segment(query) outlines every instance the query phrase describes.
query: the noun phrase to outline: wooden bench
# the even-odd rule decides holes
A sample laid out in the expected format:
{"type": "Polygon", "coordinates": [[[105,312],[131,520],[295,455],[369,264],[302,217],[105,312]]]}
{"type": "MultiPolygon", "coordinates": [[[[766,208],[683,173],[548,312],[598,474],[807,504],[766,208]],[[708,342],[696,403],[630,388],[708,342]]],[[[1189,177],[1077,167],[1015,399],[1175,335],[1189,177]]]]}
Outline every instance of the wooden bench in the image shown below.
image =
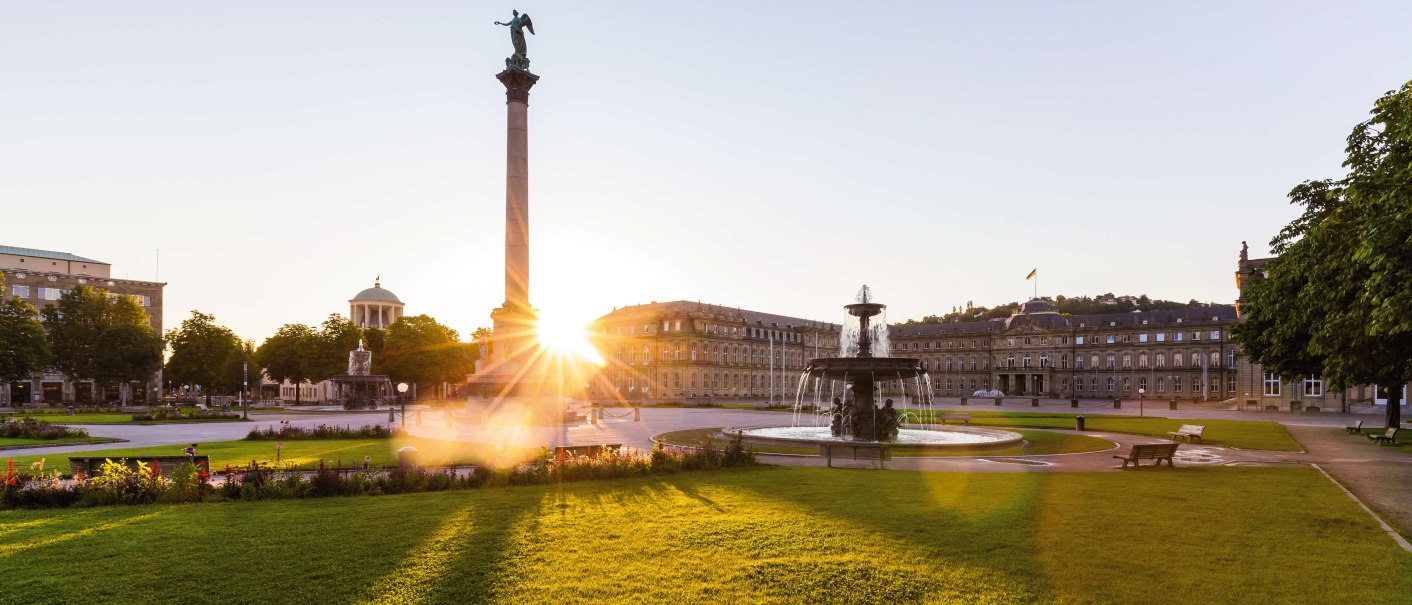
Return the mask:
{"type": "Polygon", "coordinates": [[[1122,461],[1124,470],[1131,463],[1135,469],[1140,467],[1139,461],[1145,459],[1156,460],[1155,465],[1160,466],[1162,460],[1167,460],[1169,468],[1173,467],[1173,458],[1179,444],[1175,442],[1171,443],[1151,444],[1142,444],[1134,445],[1128,456],[1112,456],[1122,461]]]}
{"type": "Polygon", "coordinates": [[[1354,424],[1345,427],[1346,432],[1350,434],[1361,434],[1361,430],[1364,420],[1358,420],[1354,424]]]}
{"type": "Polygon", "coordinates": [[[1202,434],[1204,430],[1204,425],[1183,425],[1176,431],[1167,433],[1174,440],[1178,438],[1183,438],[1190,443],[1192,439],[1202,440],[1202,434]]]}
{"type": "Polygon", "coordinates": [[[952,420],[960,421],[968,425],[971,418],[971,414],[941,414],[936,417],[942,424],[946,424],[947,421],[952,420]]]}
{"type": "MultiPolygon", "coordinates": [[[[144,456],[117,458],[107,457],[68,457],[72,474],[82,473],[90,477],[97,475],[105,462],[110,459],[133,469],[137,468],[139,462],[147,463],[149,467],[155,465],[162,474],[169,474],[178,467],[188,462],[188,458],[182,454],[174,456],[144,456]]],[[[190,461],[209,470],[209,457],[204,455],[192,456],[190,461]]]]}
{"type": "Polygon", "coordinates": [[[876,445],[859,445],[839,443],[837,444],[819,444],[820,454],[826,458],[826,465],[832,468],[832,461],[836,454],[841,458],[847,457],[856,460],[875,460],[880,468],[886,468],[886,462],[892,458],[889,448],[876,445]]]}
{"type": "Polygon", "coordinates": [[[1382,434],[1372,434],[1366,436],[1376,444],[1383,445],[1393,445],[1401,428],[1393,427],[1388,429],[1382,434]]]}

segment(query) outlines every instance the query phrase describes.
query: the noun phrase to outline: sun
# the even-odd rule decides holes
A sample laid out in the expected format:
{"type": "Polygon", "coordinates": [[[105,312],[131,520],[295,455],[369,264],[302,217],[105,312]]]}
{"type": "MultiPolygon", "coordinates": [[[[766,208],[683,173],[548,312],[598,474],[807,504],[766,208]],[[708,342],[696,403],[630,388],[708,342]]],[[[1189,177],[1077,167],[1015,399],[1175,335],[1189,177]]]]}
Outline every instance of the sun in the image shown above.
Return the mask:
{"type": "Polygon", "coordinates": [[[545,348],[550,355],[573,358],[600,365],[605,364],[590,340],[586,326],[566,319],[563,315],[543,314],[538,319],[536,334],[540,345],[545,348]]]}

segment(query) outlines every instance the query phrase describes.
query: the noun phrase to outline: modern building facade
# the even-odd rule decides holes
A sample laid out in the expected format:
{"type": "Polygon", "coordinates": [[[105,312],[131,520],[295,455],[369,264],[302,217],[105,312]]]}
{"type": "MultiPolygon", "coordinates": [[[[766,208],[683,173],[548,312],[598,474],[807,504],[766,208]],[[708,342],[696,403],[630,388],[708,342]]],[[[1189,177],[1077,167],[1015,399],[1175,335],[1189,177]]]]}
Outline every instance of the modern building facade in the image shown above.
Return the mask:
{"type": "MultiPolygon", "coordinates": [[[[112,278],[109,263],[62,252],[6,246],[0,246],[0,271],[4,276],[5,297],[21,298],[40,308],[54,304],[67,291],[82,285],[114,294],[130,296],[143,307],[154,330],[161,335],[163,331],[162,310],[165,283],[112,278]]],[[[0,404],[13,405],[28,403],[83,403],[128,401],[141,404],[156,396],[162,380],[160,371],[147,381],[135,381],[129,384],[96,385],[88,381],[75,381],[61,374],[50,372],[35,375],[32,380],[0,385],[0,404]]]]}

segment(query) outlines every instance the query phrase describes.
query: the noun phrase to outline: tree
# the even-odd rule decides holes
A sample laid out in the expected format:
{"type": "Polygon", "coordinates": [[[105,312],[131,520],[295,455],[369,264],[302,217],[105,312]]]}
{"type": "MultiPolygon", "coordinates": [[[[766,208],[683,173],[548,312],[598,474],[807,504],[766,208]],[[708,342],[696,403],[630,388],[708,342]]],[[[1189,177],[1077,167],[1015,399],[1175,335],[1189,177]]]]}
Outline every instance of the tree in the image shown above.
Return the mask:
{"type": "Polygon", "coordinates": [[[1376,101],[1370,119],[1355,126],[1347,141],[1344,179],[1305,181],[1288,194],[1293,203],[1304,206],[1304,213],[1284,228],[1270,243],[1277,257],[1266,266],[1266,278],[1253,280],[1243,296],[1248,314],[1232,333],[1251,359],[1286,379],[1317,372],[1337,390],[1356,384],[1375,384],[1387,395],[1386,426],[1399,426],[1402,387],[1412,376],[1412,302],[1412,85],[1411,81],[1376,101]]]}
{"type": "Polygon", "coordinates": [[[183,384],[198,384],[202,386],[208,406],[213,391],[220,390],[227,393],[241,383],[237,380],[233,385],[227,372],[230,362],[241,355],[241,341],[232,330],[215,323],[214,316],[193,310],[190,318],[183,321],[180,327],[167,332],[167,340],[172,352],[166,366],[167,376],[170,380],[183,384]]]}
{"type": "Polygon", "coordinates": [[[439,323],[427,315],[401,317],[388,328],[384,348],[385,363],[383,367],[394,381],[407,381],[423,387],[442,382],[458,382],[474,370],[475,357],[473,346],[460,342],[457,331],[439,323]]]}
{"type": "Polygon", "coordinates": [[[383,355],[385,349],[386,331],[378,328],[368,328],[363,331],[366,350],[372,353],[372,366],[371,373],[376,374],[386,375],[387,373],[383,367],[385,363],[383,355]]]}
{"type": "Polygon", "coordinates": [[[295,404],[299,405],[301,401],[301,391],[298,387],[309,380],[314,373],[316,363],[312,363],[316,346],[316,333],[309,326],[301,324],[285,324],[274,335],[264,341],[256,351],[256,358],[265,375],[275,382],[288,381],[295,385],[295,404]]]}
{"type": "MultiPolygon", "coordinates": [[[[0,303],[0,382],[12,382],[30,379],[34,373],[42,371],[49,365],[51,357],[49,347],[37,310],[24,299],[13,297],[0,303]]],[[[0,292],[3,292],[4,280],[0,276],[0,292]]]]}
{"type": "Polygon", "coordinates": [[[76,380],[91,380],[98,384],[122,383],[149,378],[161,368],[163,345],[161,338],[152,327],[145,311],[132,297],[112,294],[85,286],[78,286],[61,296],[57,304],[46,307],[42,313],[44,326],[53,355],[54,368],[76,380]]]}
{"type": "MultiPolygon", "coordinates": [[[[258,378],[261,373],[260,367],[256,357],[256,348],[253,341],[247,339],[240,343],[240,349],[228,359],[221,371],[221,386],[229,392],[237,390],[245,392],[250,370],[253,370],[258,382],[258,378]]],[[[249,393],[243,393],[243,397],[248,399],[249,393]]]]}
{"type": "Polygon", "coordinates": [[[315,382],[327,379],[332,376],[345,373],[348,366],[349,353],[357,349],[364,334],[352,321],[337,314],[331,314],[324,322],[315,336],[314,367],[309,378],[315,382]]]}

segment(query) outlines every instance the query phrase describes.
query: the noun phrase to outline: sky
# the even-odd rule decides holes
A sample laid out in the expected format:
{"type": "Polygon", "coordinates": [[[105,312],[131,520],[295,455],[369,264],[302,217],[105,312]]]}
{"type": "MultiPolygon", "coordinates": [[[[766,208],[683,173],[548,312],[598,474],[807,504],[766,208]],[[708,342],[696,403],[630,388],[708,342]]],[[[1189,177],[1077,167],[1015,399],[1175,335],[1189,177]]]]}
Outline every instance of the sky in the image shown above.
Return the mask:
{"type": "Polygon", "coordinates": [[[625,305],[684,299],[835,322],[864,282],[897,320],[1028,298],[1036,285],[1024,276],[1037,267],[1039,295],[1147,294],[1155,298],[1231,302],[1241,240],[1262,257],[1273,234],[1298,214],[1285,195],[1302,180],[1339,177],[1345,137],[1379,96],[1412,78],[1411,2],[892,2],[537,2],[516,5],[479,2],[0,2],[0,244],[64,251],[109,262],[116,277],[165,281],[165,324],[173,328],[195,308],[258,342],[286,323],[318,323],[379,276],[413,314],[428,314],[468,336],[503,299],[505,96],[495,75],[511,51],[506,21],[513,7],[534,17],[527,52],[540,81],[529,96],[532,302],[547,314],[583,322],[625,305]]]}

